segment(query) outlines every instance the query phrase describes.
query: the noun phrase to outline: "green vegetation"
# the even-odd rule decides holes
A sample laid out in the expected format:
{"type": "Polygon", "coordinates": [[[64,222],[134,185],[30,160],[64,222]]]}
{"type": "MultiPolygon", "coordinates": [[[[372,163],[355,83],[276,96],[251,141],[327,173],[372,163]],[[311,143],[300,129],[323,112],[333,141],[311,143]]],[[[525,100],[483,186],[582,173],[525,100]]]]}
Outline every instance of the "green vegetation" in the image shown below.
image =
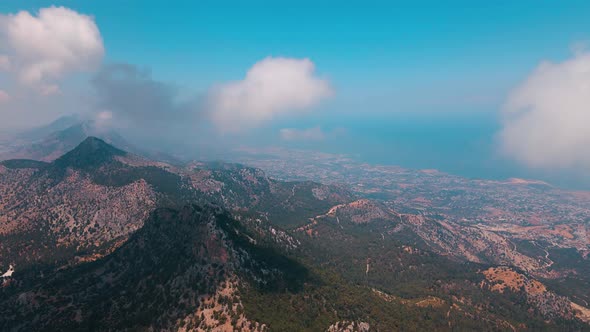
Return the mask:
{"type": "Polygon", "coordinates": [[[7,160],[0,162],[0,165],[2,165],[10,169],[24,169],[28,168],[35,169],[39,169],[44,167],[48,165],[48,163],[40,161],[25,159],[10,159],[12,160],[7,160]]]}
{"type": "MultiPolygon", "coordinates": [[[[37,213],[29,228],[14,234],[0,236],[3,261],[18,262],[18,281],[0,287],[0,330],[11,329],[19,324],[31,330],[168,330],[180,327],[195,328],[205,324],[230,322],[237,325],[242,312],[249,321],[265,324],[272,331],[322,331],[339,321],[364,322],[377,331],[468,330],[582,330],[587,327],[576,321],[553,316],[530,304],[530,298],[521,291],[492,292],[487,286],[481,271],[490,267],[435,253],[432,248],[437,244],[418,235],[414,229],[406,228],[400,218],[388,218],[371,210],[359,212],[382,217],[369,217],[358,223],[344,213],[340,218],[324,215],[330,207],[355,199],[350,193],[338,187],[309,182],[283,182],[270,179],[258,169],[212,162],[204,173],[212,172],[201,189],[196,190],[188,178],[156,166],[132,166],[119,161],[126,153],[91,137],[77,148],[50,164],[21,160],[2,162],[8,168],[39,168],[29,181],[37,185],[32,191],[40,193],[56,187],[73,168],[85,178],[112,191],[141,179],[156,189],[157,208],[139,230],[84,247],[60,244],[59,237],[84,229],[84,235],[104,231],[98,222],[71,225],[70,217],[79,218],[84,210],[37,213]],[[67,265],[75,255],[90,257],[97,253],[110,253],[89,263],[67,265]],[[238,285],[239,292],[227,294],[217,291],[228,285],[238,285]],[[214,312],[180,321],[206,307],[214,312]],[[294,228],[309,223],[313,221],[308,233],[294,228]]],[[[590,301],[588,294],[580,294],[573,290],[590,289],[590,265],[576,250],[549,249],[554,269],[582,271],[560,280],[544,281],[550,288],[579,301],[590,301]]],[[[534,242],[520,241],[515,244],[521,252],[540,257],[546,253],[534,242]]],[[[30,204],[28,192],[19,192],[18,206],[30,204]]],[[[438,239],[448,234],[434,227],[438,239]]],[[[448,196],[462,195],[463,191],[447,191],[448,196]]],[[[85,218],[96,214],[90,209],[85,218]]],[[[431,220],[445,218],[437,214],[431,220]]],[[[538,297],[542,303],[550,297],[538,297]]],[[[425,222],[420,227],[433,226],[425,222]]]]}

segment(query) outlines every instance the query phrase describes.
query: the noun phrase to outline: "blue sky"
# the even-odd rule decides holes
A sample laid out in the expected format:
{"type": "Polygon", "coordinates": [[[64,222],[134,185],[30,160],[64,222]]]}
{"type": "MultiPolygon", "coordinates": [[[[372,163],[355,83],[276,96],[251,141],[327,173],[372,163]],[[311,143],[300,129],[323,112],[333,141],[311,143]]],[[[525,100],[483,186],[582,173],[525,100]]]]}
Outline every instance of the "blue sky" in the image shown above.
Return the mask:
{"type": "Polygon", "coordinates": [[[105,43],[107,60],[128,62],[151,67],[156,77],[198,87],[205,87],[214,81],[240,78],[249,66],[268,55],[312,58],[319,72],[329,76],[338,88],[366,91],[388,91],[392,88],[418,88],[451,82],[464,88],[474,84],[504,90],[529,71],[542,59],[562,58],[568,55],[570,43],[590,38],[590,4],[586,1],[495,1],[487,3],[468,1],[424,1],[420,2],[370,1],[365,2],[321,1],[110,1],[55,1],[5,0],[0,3],[0,10],[5,13],[25,9],[32,11],[52,5],[62,5],[95,17],[105,43]]]}
{"type": "Polygon", "coordinates": [[[249,68],[268,56],[312,59],[317,76],[329,81],[335,94],[304,114],[281,117],[264,125],[265,135],[246,135],[243,141],[255,143],[273,137],[280,128],[306,128],[318,126],[326,130],[344,128],[348,135],[337,142],[292,143],[296,146],[305,146],[355,154],[370,160],[420,168],[437,168],[471,176],[536,175],[564,182],[575,182],[571,172],[532,171],[496,156],[495,136],[500,127],[499,114],[511,91],[522,82],[543,60],[564,61],[572,56],[571,46],[590,39],[590,1],[407,1],[144,1],[73,1],[3,0],[0,4],[0,13],[14,13],[19,10],[35,11],[53,5],[63,6],[94,17],[104,43],[104,63],[124,62],[151,69],[154,79],[174,84],[187,94],[204,93],[215,84],[242,79],[249,68]]]}

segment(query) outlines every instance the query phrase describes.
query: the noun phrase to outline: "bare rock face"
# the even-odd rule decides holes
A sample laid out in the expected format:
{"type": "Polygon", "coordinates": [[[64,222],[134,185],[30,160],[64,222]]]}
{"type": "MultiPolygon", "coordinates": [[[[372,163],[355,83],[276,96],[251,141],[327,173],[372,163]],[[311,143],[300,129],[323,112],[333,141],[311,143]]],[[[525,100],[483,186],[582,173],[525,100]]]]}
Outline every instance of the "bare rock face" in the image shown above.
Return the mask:
{"type": "Polygon", "coordinates": [[[180,320],[177,324],[179,326],[178,331],[204,331],[211,330],[221,332],[231,332],[235,331],[254,332],[260,332],[269,331],[266,325],[251,320],[245,315],[239,292],[239,280],[233,279],[222,281],[214,293],[208,296],[203,296],[196,310],[180,320]]]}
{"type": "Polygon", "coordinates": [[[527,278],[527,277],[507,267],[496,267],[494,268],[490,268],[482,272],[484,275],[492,290],[498,292],[502,293],[507,290],[516,291],[524,290],[528,294],[535,295],[547,292],[546,288],[543,284],[536,280],[527,278]]]}
{"type": "MultiPolygon", "coordinates": [[[[78,250],[90,250],[94,248],[99,248],[104,244],[125,238],[130,234],[143,226],[143,222],[156,205],[156,194],[153,190],[145,181],[141,180],[122,187],[109,187],[97,185],[73,171],[63,183],[61,182],[44,192],[31,192],[25,201],[9,201],[11,208],[3,210],[3,218],[8,221],[4,226],[8,226],[6,236],[18,234],[34,237],[37,230],[41,227],[51,239],[56,247],[71,248],[78,250]]],[[[18,249],[20,245],[31,245],[21,242],[12,244],[12,248],[4,248],[18,256],[18,249]]],[[[40,257],[41,253],[32,248],[29,258],[40,257]]]]}
{"type": "Polygon", "coordinates": [[[322,214],[310,219],[307,225],[302,226],[296,229],[311,236],[319,234],[317,229],[323,223],[339,224],[341,228],[345,225],[364,225],[379,231],[382,237],[386,236],[403,241],[410,245],[419,238],[424,248],[445,256],[477,263],[489,263],[499,265],[511,265],[531,273],[539,275],[547,275],[550,262],[546,257],[532,256],[528,253],[521,252],[506,234],[493,231],[487,228],[476,225],[466,225],[451,220],[418,214],[401,214],[392,209],[382,202],[365,199],[361,199],[348,203],[335,205],[322,214]]]}
{"type": "Polygon", "coordinates": [[[370,326],[367,322],[345,321],[342,321],[335,323],[329,327],[326,331],[329,332],[366,332],[370,331],[370,326]]]}
{"type": "Polygon", "coordinates": [[[104,185],[92,178],[101,172],[108,174],[120,169],[113,157],[126,154],[98,139],[90,138],[74,150],[49,164],[37,163],[30,161],[4,161],[5,172],[0,175],[0,238],[0,265],[14,263],[22,267],[32,263],[52,263],[60,261],[65,263],[79,255],[92,257],[96,254],[101,255],[110,251],[112,246],[123,241],[132,233],[142,227],[149,213],[156,207],[159,195],[144,178],[136,178],[120,186],[104,185]],[[22,255],[23,250],[29,254],[22,255]]]}
{"type": "Polygon", "coordinates": [[[384,205],[367,199],[361,199],[350,203],[338,205],[331,208],[326,215],[332,217],[345,218],[356,224],[363,224],[368,223],[374,220],[378,220],[395,219],[399,215],[384,205]]]}
{"type": "Polygon", "coordinates": [[[491,263],[499,265],[511,265],[516,266],[526,271],[542,273],[546,266],[544,262],[536,257],[531,257],[517,250],[514,244],[503,234],[490,231],[484,228],[461,224],[448,220],[440,220],[419,215],[402,214],[399,229],[408,229],[421,238],[428,245],[430,249],[444,255],[455,257],[477,263],[491,263]]]}
{"type": "Polygon", "coordinates": [[[503,293],[508,292],[523,294],[530,305],[535,308],[544,316],[550,319],[573,319],[576,317],[583,321],[588,321],[586,316],[590,311],[589,309],[573,302],[564,296],[560,296],[548,290],[546,286],[537,280],[530,278],[507,267],[493,267],[482,272],[486,279],[481,283],[481,287],[488,288],[495,292],[503,293]]]}
{"type": "Polygon", "coordinates": [[[26,330],[89,330],[116,331],[137,329],[171,331],[199,331],[211,329],[217,331],[266,331],[266,325],[247,319],[242,305],[238,285],[246,280],[261,280],[263,270],[265,283],[287,277],[284,264],[274,265],[270,262],[282,260],[281,256],[265,256],[269,261],[261,260],[256,248],[247,241],[239,223],[216,206],[187,206],[179,210],[163,208],[154,211],[141,229],[130,236],[129,240],[107,256],[90,263],[66,269],[16,289],[9,285],[0,290],[0,312],[3,328],[26,330]]]}

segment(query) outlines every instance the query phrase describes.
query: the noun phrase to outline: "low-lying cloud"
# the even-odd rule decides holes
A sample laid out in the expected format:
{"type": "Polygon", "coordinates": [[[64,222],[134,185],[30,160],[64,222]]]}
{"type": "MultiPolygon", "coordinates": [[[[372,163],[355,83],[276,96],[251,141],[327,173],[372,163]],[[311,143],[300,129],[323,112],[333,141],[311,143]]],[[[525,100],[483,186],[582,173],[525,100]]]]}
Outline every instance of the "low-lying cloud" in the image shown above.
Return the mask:
{"type": "Polygon", "coordinates": [[[110,64],[102,67],[96,74],[91,82],[97,97],[97,117],[104,121],[109,120],[128,122],[138,126],[151,126],[164,125],[192,120],[197,114],[197,103],[180,100],[178,89],[173,85],[158,81],[152,78],[151,73],[148,69],[143,69],[131,64],[110,64]]]}
{"type": "Polygon", "coordinates": [[[284,128],[280,130],[280,136],[282,140],[289,141],[320,141],[325,139],[326,135],[320,127],[315,127],[311,128],[304,129],[288,128],[284,128]]]}
{"type": "Polygon", "coordinates": [[[342,128],[335,128],[331,130],[325,130],[318,126],[314,127],[308,128],[284,128],[279,130],[280,139],[286,142],[316,142],[330,140],[341,137],[346,135],[347,133],[346,129],[342,128]]]}
{"type": "Polygon", "coordinates": [[[499,135],[502,151],[514,159],[531,167],[545,169],[567,169],[590,170],[590,156],[588,148],[590,144],[590,132],[587,127],[590,122],[590,53],[578,51],[573,58],[560,63],[542,62],[534,71],[510,96],[503,113],[503,128],[499,135]]]}
{"type": "Polygon", "coordinates": [[[308,59],[280,58],[267,57],[251,67],[243,80],[220,85],[211,89],[208,105],[211,118],[217,127],[224,132],[238,132],[258,126],[272,119],[279,114],[306,110],[332,95],[333,91],[328,81],[315,76],[315,67],[312,61],[308,59]]]}

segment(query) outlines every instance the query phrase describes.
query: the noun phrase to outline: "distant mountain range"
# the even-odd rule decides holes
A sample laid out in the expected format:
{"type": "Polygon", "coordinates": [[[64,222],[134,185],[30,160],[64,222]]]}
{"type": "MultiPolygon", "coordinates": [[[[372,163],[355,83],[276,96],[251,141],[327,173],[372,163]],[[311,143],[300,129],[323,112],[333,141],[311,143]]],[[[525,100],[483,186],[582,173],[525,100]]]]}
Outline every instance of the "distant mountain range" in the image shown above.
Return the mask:
{"type": "Polygon", "coordinates": [[[81,116],[74,114],[60,117],[48,124],[20,132],[16,136],[21,139],[27,141],[34,141],[41,140],[57,132],[68,129],[67,128],[81,124],[83,121],[81,116]]]}
{"type": "Polygon", "coordinates": [[[88,137],[96,137],[101,139],[108,143],[137,154],[148,156],[153,159],[161,160],[173,163],[181,163],[178,159],[160,151],[152,150],[148,150],[128,142],[117,130],[93,120],[86,120],[80,116],[76,115],[62,117],[47,125],[18,133],[12,136],[9,146],[0,149],[0,160],[13,159],[30,159],[44,161],[52,161],[56,159],[77,146],[88,137]]]}
{"type": "Polygon", "coordinates": [[[107,142],[120,147],[128,149],[133,149],[130,144],[113,129],[103,128],[94,121],[90,120],[84,121],[80,120],[76,115],[59,119],[49,125],[20,133],[16,135],[17,145],[7,152],[4,153],[3,159],[11,158],[30,159],[45,161],[52,161],[69,151],[73,149],[88,137],[93,136],[99,137],[107,142]]]}
{"type": "Polygon", "coordinates": [[[345,331],[442,330],[590,330],[590,311],[583,295],[572,302],[572,294],[588,288],[589,258],[554,249],[549,245],[515,245],[511,237],[432,215],[402,212],[379,200],[369,199],[340,184],[326,185],[309,181],[281,181],[268,177],[262,170],[237,164],[202,162],[171,164],[127,151],[126,143],[113,133],[110,140],[88,136],[57,157],[57,151],[93,131],[92,124],[75,124],[38,142],[34,151],[44,158],[6,160],[0,163],[0,275],[6,272],[0,281],[0,331],[94,330],[99,331],[145,330],[180,331],[345,331]],[[557,286],[547,282],[549,274],[571,269],[581,278],[557,286]],[[553,266],[543,259],[546,249],[551,251],[553,266]]]}

